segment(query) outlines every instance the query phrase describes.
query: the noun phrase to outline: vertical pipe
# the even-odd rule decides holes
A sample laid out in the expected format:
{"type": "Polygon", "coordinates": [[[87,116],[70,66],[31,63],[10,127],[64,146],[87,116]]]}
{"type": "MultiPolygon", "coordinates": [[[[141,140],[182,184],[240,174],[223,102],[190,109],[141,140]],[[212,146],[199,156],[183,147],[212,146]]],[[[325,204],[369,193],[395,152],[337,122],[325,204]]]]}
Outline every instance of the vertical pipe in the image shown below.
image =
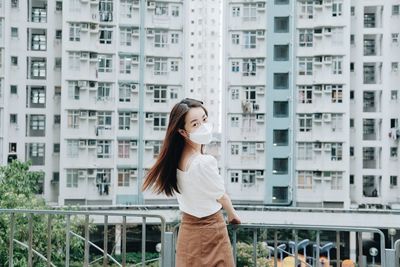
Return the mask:
{"type": "Polygon", "coordinates": [[[320,232],[318,229],[316,232],[316,258],[315,260],[317,261],[317,265],[315,266],[320,267],[320,258],[319,260],[320,256],[320,232]]]}
{"type": "Polygon", "coordinates": [[[84,250],[84,266],[87,267],[89,266],[89,215],[85,215],[85,227],[84,225],[85,233],[84,250]]]}
{"type": "Polygon", "coordinates": [[[274,266],[276,267],[277,265],[278,249],[278,244],[277,246],[278,240],[277,241],[278,237],[278,233],[276,229],[274,232],[274,266]]]}
{"type": "Polygon", "coordinates": [[[253,232],[253,261],[254,265],[252,266],[257,267],[257,229],[254,229],[253,232]]]}
{"type": "Polygon", "coordinates": [[[105,215],[104,218],[104,224],[103,241],[104,241],[103,245],[104,249],[103,254],[103,267],[109,266],[108,265],[108,230],[108,215],[105,215]]]}
{"type": "Polygon", "coordinates": [[[142,249],[142,267],[145,267],[146,256],[145,252],[146,254],[146,217],[142,217],[142,249]]]}
{"type": "Polygon", "coordinates": [[[70,255],[70,214],[67,214],[66,221],[66,246],[65,259],[65,266],[68,267],[69,267],[70,255]]]}
{"type": "Polygon", "coordinates": [[[51,267],[51,253],[52,249],[51,236],[52,216],[51,214],[48,214],[47,235],[47,267],[51,267]]]}
{"type": "Polygon", "coordinates": [[[341,258],[340,251],[340,231],[337,231],[336,234],[336,266],[341,266],[341,265],[340,256],[341,258]]]}
{"type": "Polygon", "coordinates": [[[9,267],[13,267],[13,244],[14,234],[15,218],[15,214],[13,213],[11,213],[10,218],[10,225],[9,242],[9,267]]]}
{"type": "Polygon", "coordinates": [[[123,221],[122,238],[122,266],[125,267],[126,265],[126,229],[126,216],[123,216],[123,221]]]}
{"type": "MultiPolygon", "coordinates": [[[[362,232],[357,232],[358,246],[358,266],[360,267],[364,267],[363,264],[362,259],[363,253],[362,249],[363,251],[362,238],[362,232]]],[[[381,250],[381,252],[383,248],[384,249],[383,247],[381,250]]]]}
{"type": "Polygon", "coordinates": [[[237,264],[237,249],[236,245],[237,239],[237,229],[234,225],[232,228],[233,232],[232,233],[232,241],[233,251],[233,255],[235,263],[235,267],[237,264]]]}
{"type": "Polygon", "coordinates": [[[294,249],[295,251],[295,266],[298,266],[298,235],[297,230],[294,229],[293,232],[294,237],[295,241],[294,249]]]}
{"type": "Polygon", "coordinates": [[[31,213],[29,214],[28,225],[28,267],[32,267],[33,266],[32,257],[32,244],[33,226],[33,213],[31,213]]]}

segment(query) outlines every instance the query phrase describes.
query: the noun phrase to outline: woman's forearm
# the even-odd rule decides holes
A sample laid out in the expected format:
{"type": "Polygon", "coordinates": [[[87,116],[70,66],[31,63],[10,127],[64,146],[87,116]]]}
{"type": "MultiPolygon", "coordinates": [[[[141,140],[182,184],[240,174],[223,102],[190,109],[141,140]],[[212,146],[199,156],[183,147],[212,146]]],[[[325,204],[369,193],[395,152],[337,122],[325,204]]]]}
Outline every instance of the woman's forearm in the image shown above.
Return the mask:
{"type": "Polygon", "coordinates": [[[235,211],[232,204],[230,197],[225,193],[221,198],[217,200],[222,206],[227,213],[229,217],[233,216],[235,213],[235,211]]]}

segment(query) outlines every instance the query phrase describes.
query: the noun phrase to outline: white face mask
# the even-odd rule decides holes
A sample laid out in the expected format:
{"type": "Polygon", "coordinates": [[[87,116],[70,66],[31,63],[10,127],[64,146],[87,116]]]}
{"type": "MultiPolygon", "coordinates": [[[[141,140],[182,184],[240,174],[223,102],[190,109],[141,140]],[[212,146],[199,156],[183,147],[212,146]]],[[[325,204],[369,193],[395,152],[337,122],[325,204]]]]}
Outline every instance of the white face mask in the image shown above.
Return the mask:
{"type": "Polygon", "coordinates": [[[195,143],[200,144],[208,144],[211,142],[212,136],[212,124],[207,122],[207,123],[200,124],[202,125],[192,133],[189,133],[189,139],[195,143]]]}

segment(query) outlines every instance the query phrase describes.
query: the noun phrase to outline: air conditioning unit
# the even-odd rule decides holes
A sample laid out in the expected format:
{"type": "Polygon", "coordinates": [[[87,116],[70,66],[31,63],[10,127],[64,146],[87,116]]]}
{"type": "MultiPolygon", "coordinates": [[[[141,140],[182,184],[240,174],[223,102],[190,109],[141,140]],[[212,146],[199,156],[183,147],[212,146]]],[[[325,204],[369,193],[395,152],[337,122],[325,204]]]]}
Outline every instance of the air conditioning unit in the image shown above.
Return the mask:
{"type": "Polygon", "coordinates": [[[137,120],[138,118],[138,113],[136,112],[132,112],[131,114],[131,118],[130,116],[131,120],[137,120]]]}
{"type": "Polygon", "coordinates": [[[96,148],[97,141],[93,139],[89,140],[88,141],[88,148],[96,148]]]}
{"type": "Polygon", "coordinates": [[[96,86],[96,82],[92,81],[89,82],[89,87],[91,88],[95,88],[96,86]]]}
{"type": "Polygon", "coordinates": [[[95,169],[88,169],[87,172],[87,177],[88,179],[92,179],[96,178],[96,174],[95,169]]]}
{"type": "Polygon", "coordinates": [[[332,62],[332,57],[330,56],[324,56],[324,63],[327,64],[331,64],[332,62]]]}
{"type": "Polygon", "coordinates": [[[258,30],[257,33],[257,38],[261,39],[265,37],[265,31],[263,30],[258,30]]]}
{"type": "Polygon", "coordinates": [[[154,114],[152,113],[147,113],[146,116],[146,121],[152,121],[154,116],[154,114]]]}
{"type": "Polygon", "coordinates": [[[264,150],[264,143],[256,143],[256,150],[264,150]]]}
{"type": "Polygon", "coordinates": [[[79,140],[79,148],[86,148],[86,140],[79,140]]]}
{"type": "Polygon", "coordinates": [[[133,30],[132,31],[132,37],[136,37],[139,36],[139,30],[137,29],[133,30]]]}
{"type": "Polygon", "coordinates": [[[81,31],[87,31],[89,28],[89,24],[87,23],[81,23],[80,28],[81,31]]]}
{"type": "Polygon", "coordinates": [[[130,148],[133,149],[137,149],[137,140],[131,140],[130,143],[130,148]]]}
{"type": "Polygon", "coordinates": [[[265,3],[259,2],[261,3],[257,3],[257,7],[260,11],[261,10],[265,9],[265,3]]]}
{"type": "Polygon", "coordinates": [[[134,90],[135,92],[137,87],[136,84],[130,84],[130,88],[133,93],[134,90]]]}
{"type": "Polygon", "coordinates": [[[91,23],[90,26],[90,31],[94,33],[97,33],[99,31],[99,27],[98,24],[95,23],[91,23]]]}
{"type": "Polygon", "coordinates": [[[314,113],[313,116],[313,121],[317,121],[318,122],[322,120],[322,113],[314,113]]]}
{"type": "Polygon", "coordinates": [[[147,57],[146,59],[146,63],[147,65],[151,65],[154,64],[154,58],[152,57],[147,57]]]}
{"type": "Polygon", "coordinates": [[[89,58],[89,52],[81,52],[81,58],[80,56],[81,60],[88,60],[89,58]]]}
{"type": "Polygon", "coordinates": [[[325,143],[324,146],[324,150],[329,151],[331,150],[331,143],[325,143]]]}
{"type": "Polygon", "coordinates": [[[264,179],[263,172],[261,170],[257,170],[255,176],[256,174],[256,179],[257,179],[261,180],[264,179]]]}
{"type": "Polygon", "coordinates": [[[264,59],[262,58],[257,58],[256,65],[259,66],[263,66],[264,64],[264,59]]]}
{"type": "Polygon", "coordinates": [[[324,113],[323,116],[323,121],[326,122],[330,122],[331,120],[331,113],[324,113]]]}
{"type": "Polygon", "coordinates": [[[153,1],[150,2],[150,0],[147,5],[148,7],[148,9],[154,9],[155,7],[155,2],[153,1]]]}
{"type": "Polygon", "coordinates": [[[256,93],[261,95],[264,94],[264,87],[257,87],[256,89],[256,93]]]}
{"type": "Polygon", "coordinates": [[[87,171],[85,170],[79,170],[78,173],[78,178],[81,179],[82,179],[86,178],[87,174],[87,171]]]}
{"type": "Polygon", "coordinates": [[[131,179],[137,178],[137,170],[130,170],[129,174],[131,179]]]}
{"type": "Polygon", "coordinates": [[[88,82],[86,81],[78,81],[78,86],[82,88],[83,87],[87,87],[88,86],[88,82]]]}
{"type": "Polygon", "coordinates": [[[259,104],[254,103],[253,106],[253,111],[258,111],[260,106],[259,105],[259,104]]]}
{"type": "Polygon", "coordinates": [[[332,85],[325,85],[324,88],[324,92],[327,93],[331,93],[332,91],[332,85]]]}
{"type": "Polygon", "coordinates": [[[152,29],[147,29],[146,31],[147,37],[151,38],[154,37],[154,30],[152,29]]]}
{"type": "Polygon", "coordinates": [[[139,61],[138,56],[133,56],[132,59],[131,63],[133,64],[137,64],[139,61]]]}
{"type": "Polygon", "coordinates": [[[150,150],[154,149],[153,148],[153,143],[149,141],[145,143],[145,149],[150,150]]]}
{"type": "Polygon", "coordinates": [[[79,115],[81,119],[86,119],[88,116],[88,111],[84,110],[81,110],[80,113],[80,115],[79,115]]]}
{"type": "Polygon", "coordinates": [[[153,93],[154,91],[154,86],[150,85],[152,86],[147,86],[147,87],[146,90],[147,88],[146,92],[149,93],[153,93]]]}
{"type": "Polygon", "coordinates": [[[257,114],[256,117],[256,121],[260,123],[263,123],[264,121],[264,114],[257,114]]]}

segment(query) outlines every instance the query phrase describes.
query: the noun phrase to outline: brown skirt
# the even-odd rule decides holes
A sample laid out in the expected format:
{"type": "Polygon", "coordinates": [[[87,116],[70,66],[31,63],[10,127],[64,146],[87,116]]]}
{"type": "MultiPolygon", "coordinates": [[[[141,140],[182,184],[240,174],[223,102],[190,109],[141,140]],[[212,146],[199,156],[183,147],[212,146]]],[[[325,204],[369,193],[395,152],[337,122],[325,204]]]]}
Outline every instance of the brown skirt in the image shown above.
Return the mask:
{"type": "Polygon", "coordinates": [[[234,261],[229,237],[226,225],[221,210],[213,214],[202,218],[198,218],[189,214],[182,212],[182,219],[178,234],[176,249],[176,267],[234,267],[234,261]]]}

